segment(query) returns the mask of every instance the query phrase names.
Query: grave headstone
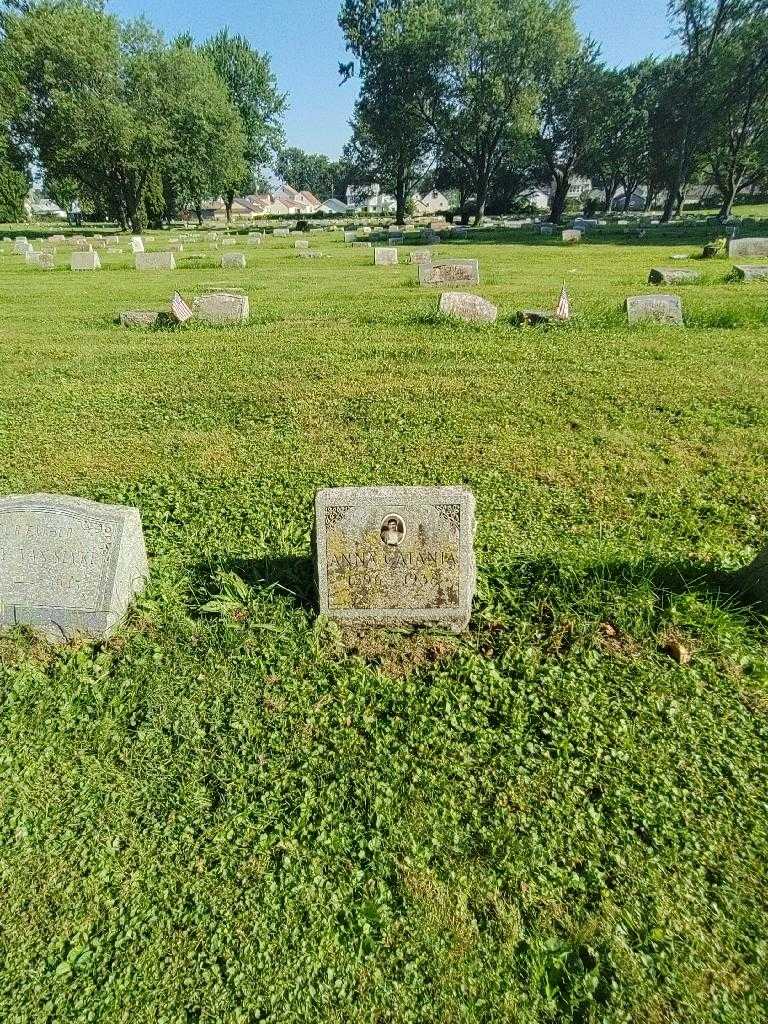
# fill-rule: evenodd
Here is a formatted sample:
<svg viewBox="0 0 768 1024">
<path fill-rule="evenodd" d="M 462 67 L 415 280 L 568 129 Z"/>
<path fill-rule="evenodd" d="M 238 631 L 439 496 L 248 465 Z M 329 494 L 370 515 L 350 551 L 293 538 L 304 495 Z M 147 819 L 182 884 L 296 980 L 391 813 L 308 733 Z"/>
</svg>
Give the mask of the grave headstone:
<svg viewBox="0 0 768 1024">
<path fill-rule="evenodd" d="M 135 253 L 135 269 L 141 271 L 151 271 L 153 270 L 166 271 L 176 270 L 176 262 L 173 252 L 158 252 L 156 253 Z"/>
<path fill-rule="evenodd" d="M 451 317 L 469 322 L 496 322 L 498 315 L 498 308 L 479 296 L 473 294 L 457 292 L 446 292 L 441 295 L 439 308 L 441 313 Z"/>
<path fill-rule="evenodd" d="M 668 283 L 666 284 L 694 283 L 701 280 L 701 274 L 693 270 L 673 268 L 652 268 L 649 274 L 648 283 L 653 284 Z"/>
<path fill-rule="evenodd" d="M 213 292 L 194 299 L 194 311 L 201 320 L 214 325 L 237 323 L 243 323 L 249 319 L 249 300 L 245 295 L 222 292 Z"/>
<path fill-rule="evenodd" d="M 249 234 L 248 239 L 248 244 L 251 246 L 260 246 L 262 243 L 262 236 L 257 234 Z"/>
<path fill-rule="evenodd" d="M 764 257 L 768 258 L 768 237 L 754 237 L 752 238 L 731 238 L 728 242 L 728 254 L 730 258 L 751 257 Z"/>
<path fill-rule="evenodd" d="M 275 228 L 273 231 L 273 237 L 288 237 L 290 233 L 289 228 Z"/>
<path fill-rule="evenodd" d="M 457 261 L 443 261 L 428 263 L 423 263 L 418 266 L 419 284 L 423 286 L 429 286 L 458 283 L 475 284 L 480 284 L 479 271 L 479 265 L 477 260 L 459 260 Z"/>
<path fill-rule="evenodd" d="M 244 254 L 240 253 L 227 253 L 222 255 L 221 260 L 221 268 L 235 268 L 244 269 L 246 266 L 246 258 Z"/>
<path fill-rule="evenodd" d="M 178 241 L 171 241 L 168 245 L 168 251 L 172 253 L 182 253 L 184 250 L 184 246 L 182 242 Z"/>
<path fill-rule="evenodd" d="M 18 237 L 14 240 L 13 247 L 13 253 L 17 255 L 25 255 L 34 249 L 26 238 Z"/>
<path fill-rule="evenodd" d="M 374 264 L 380 266 L 386 266 L 397 265 L 399 261 L 398 250 L 395 248 L 386 248 L 376 247 L 374 250 Z"/>
<path fill-rule="evenodd" d="M 53 640 L 64 641 L 80 633 L 93 638 L 107 637 L 121 620 L 134 596 L 144 588 L 149 571 L 139 511 L 131 507 L 102 504 L 68 496 L 41 493 L 0 497 L 0 625 L 8 627 L 22 623 L 37 628 Z"/>
<path fill-rule="evenodd" d="M 320 613 L 347 624 L 392 625 L 431 623 L 458 632 L 466 628 L 470 619 L 476 572 L 473 544 L 475 529 L 475 502 L 472 493 L 462 487 L 352 487 L 321 490 L 315 499 L 315 537 Z"/>
<path fill-rule="evenodd" d="M 294 248 L 298 250 L 301 249 L 308 249 L 310 244 L 308 240 L 304 239 L 299 239 L 294 242 Z"/>
<path fill-rule="evenodd" d="M 630 296 L 626 300 L 626 308 L 629 324 L 633 324 L 651 321 L 673 324 L 683 324 L 682 302 L 679 296 L 658 294 L 651 295 Z"/>
<path fill-rule="evenodd" d="M 144 242 L 142 238 L 137 236 L 135 236 L 130 239 L 131 249 L 133 254 L 144 253 L 145 250 L 144 246 Z"/>
<path fill-rule="evenodd" d="M 744 281 L 768 280 L 768 264 L 763 265 L 734 265 L 734 272 L 737 278 Z"/>
<path fill-rule="evenodd" d="M 343 233 L 343 238 L 345 243 L 350 243 L 355 241 L 357 236 L 357 232 L 345 230 Z"/>
<path fill-rule="evenodd" d="M 101 265 L 99 254 L 97 252 L 85 251 L 78 251 L 71 253 L 70 262 L 71 270 L 76 271 L 90 271 L 100 269 Z"/>
<path fill-rule="evenodd" d="M 41 252 L 42 253 L 31 253 L 27 255 L 27 259 L 32 265 L 44 270 L 51 270 L 55 269 L 55 259 L 53 254 Z"/>
<path fill-rule="evenodd" d="M 581 240 L 582 234 L 581 230 L 577 229 L 567 229 L 562 231 L 562 240 L 564 243 L 573 244 L 577 243 Z"/>
<path fill-rule="evenodd" d="M 157 311 L 147 310 L 128 310 L 120 313 L 120 324 L 124 327 L 152 327 L 156 325 L 161 314 Z"/>
<path fill-rule="evenodd" d="M 540 235 L 553 235 L 554 231 L 554 224 L 541 224 L 540 227 Z"/>
<path fill-rule="evenodd" d="M 410 263 L 416 265 L 424 263 L 431 263 L 432 259 L 432 253 L 430 249 L 426 248 L 415 249 L 410 252 Z"/>
<path fill-rule="evenodd" d="M 368 249 L 372 247 L 372 243 L 368 241 L 356 241 L 352 243 L 352 248 L 364 248 Z"/>
</svg>

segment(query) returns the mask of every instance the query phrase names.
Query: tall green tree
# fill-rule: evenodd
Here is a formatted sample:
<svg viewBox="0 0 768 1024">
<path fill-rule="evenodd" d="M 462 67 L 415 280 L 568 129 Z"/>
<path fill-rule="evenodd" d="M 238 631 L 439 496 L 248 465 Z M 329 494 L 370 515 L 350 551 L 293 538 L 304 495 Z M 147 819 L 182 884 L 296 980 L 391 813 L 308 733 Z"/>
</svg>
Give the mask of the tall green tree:
<svg viewBox="0 0 768 1024">
<path fill-rule="evenodd" d="M 254 49 L 245 37 L 230 34 L 227 29 L 223 29 L 204 43 L 200 50 L 211 62 L 228 89 L 230 98 L 240 116 L 245 140 L 244 153 L 245 171 L 226 182 L 224 192 L 227 220 L 231 219 L 232 206 L 236 192 L 252 191 L 264 168 L 270 164 L 284 143 L 282 119 L 286 109 L 286 95 L 279 91 L 269 56 Z"/>
<path fill-rule="evenodd" d="M 476 199 L 476 224 L 482 223 L 491 185 L 512 140 L 528 129 L 546 71 L 576 50 L 577 38 L 569 0 L 402 0 L 401 6 L 383 16 L 387 45 L 419 72 L 414 75 L 416 104 L 423 124 L 433 132 L 438 146 L 466 167 L 471 176 Z"/>
<path fill-rule="evenodd" d="M 280 150 L 276 157 L 273 167 L 274 171 L 283 181 L 299 191 L 309 191 L 321 199 L 334 193 L 336 175 L 340 172 L 338 164 L 325 155 L 308 153 L 297 147 L 288 147 Z"/>
</svg>

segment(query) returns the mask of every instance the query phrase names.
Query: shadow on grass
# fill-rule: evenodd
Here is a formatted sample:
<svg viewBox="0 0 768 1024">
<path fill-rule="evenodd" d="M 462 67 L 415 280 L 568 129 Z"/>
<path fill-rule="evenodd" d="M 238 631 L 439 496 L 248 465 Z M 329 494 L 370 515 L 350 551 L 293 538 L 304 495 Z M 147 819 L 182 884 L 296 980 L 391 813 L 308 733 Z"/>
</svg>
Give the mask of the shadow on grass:
<svg viewBox="0 0 768 1024">
<path fill-rule="evenodd" d="M 224 596 L 235 603 L 243 597 L 238 580 L 255 595 L 262 593 L 274 593 L 288 600 L 297 608 L 313 612 L 317 612 L 317 604 L 313 562 L 309 555 L 280 555 L 259 559 L 228 559 L 214 566 L 208 563 L 198 565 L 192 572 L 197 593 L 208 598 Z"/>
</svg>

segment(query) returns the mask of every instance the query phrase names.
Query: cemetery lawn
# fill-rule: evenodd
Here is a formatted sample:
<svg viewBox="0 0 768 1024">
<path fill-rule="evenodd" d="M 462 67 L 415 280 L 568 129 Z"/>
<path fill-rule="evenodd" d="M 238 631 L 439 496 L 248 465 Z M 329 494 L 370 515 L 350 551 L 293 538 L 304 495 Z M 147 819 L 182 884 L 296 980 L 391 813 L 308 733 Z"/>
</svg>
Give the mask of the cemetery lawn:
<svg viewBox="0 0 768 1024">
<path fill-rule="evenodd" d="M 483 295 L 501 308 L 498 324 L 474 328 L 439 320 L 437 290 L 416 287 L 414 266 L 374 267 L 372 251 L 347 248 L 330 234 L 311 239 L 329 258 L 301 261 L 286 238 L 247 248 L 247 270 L 220 270 L 214 250 L 191 242 L 173 274 L 133 272 L 130 255 L 101 254 L 104 270 L 88 273 L 35 270 L 7 253 L 0 258 L 0 469 L 3 493 L 53 491 L 140 507 L 150 555 L 152 581 L 123 628 L 107 643 L 53 647 L 20 630 L 0 639 L 0 770 L 3 958 L 0 968 L 0 1019 L 6 1024 L 223 1024 L 317 1022 L 401 1024 L 755 1022 L 768 1020 L 768 650 L 765 612 L 734 593 L 728 576 L 768 542 L 768 283 L 731 284 L 727 260 L 670 262 L 671 253 L 699 253 L 706 236 L 592 239 L 572 248 L 531 236 L 486 232 L 480 240 L 440 245 L 437 254 L 479 258 Z M 312 499 L 320 486 L 378 484 L 466 484 L 478 498 L 478 593 L 469 634 L 344 632 L 315 613 L 310 550 Z M 242 328 L 122 329 L 112 322 L 124 308 L 165 308 L 175 288 L 188 299 L 211 285 L 240 286 L 251 298 L 251 322 Z M 623 298 L 653 290 L 682 295 L 686 327 L 626 327 Z M 517 309 L 554 307 L 565 280 L 576 319 L 559 329 L 515 328 Z M 694 266 L 702 284 L 654 288 L 644 284 L 651 266 Z"/>
</svg>

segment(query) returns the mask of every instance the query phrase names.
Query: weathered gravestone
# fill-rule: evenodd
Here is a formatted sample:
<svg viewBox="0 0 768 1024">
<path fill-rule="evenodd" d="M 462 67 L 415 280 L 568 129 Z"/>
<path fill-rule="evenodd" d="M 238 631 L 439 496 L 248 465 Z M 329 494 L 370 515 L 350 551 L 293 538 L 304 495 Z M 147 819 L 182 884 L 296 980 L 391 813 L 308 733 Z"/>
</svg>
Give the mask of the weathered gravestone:
<svg viewBox="0 0 768 1024">
<path fill-rule="evenodd" d="M 184 250 L 184 246 L 182 242 L 178 241 L 170 241 L 168 247 L 168 251 L 172 253 L 182 253 Z"/>
<path fill-rule="evenodd" d="M 424 264 L 428 264 L 432 262 L 432 253 L 430 249 L 426 248 L 422 248 L 420 249 L 415 249 L 410 252 L 410 263 L 415 265 Z"/>
<path fill-rule="evenodd" d="M 299 239 L 294 242 L 294 248 L 298 250 L 301 249 L 308 249 L 310 244 L 308 240 L 304 239 Z"/>
<path fill-rule="evenodd" d="M 156 253 L 135 253 L 135 270 L 144 271 L 159 270 L 163 271 L 176 270 L 176 264 L 173 252 L 160 252 Z"/>
<path fill-rule="evenodd" d="M 262 236 L 259 234 L 252 234 L 252 233 L 248 235 L 248 244 L 252 246 L 260 246 L 262 243 Z"/>
<path fill-rule="evenodd" d="M 275 228 L 273 231 L 273 237 L 288 237 L 290 233 L 288 228 Z"/>
<path fill-rule="evenodd" d="M 50 253 L 41 252 L 39 253 L 31 253 L 27 254 L 27 261 L 34 266 L 40 269 L 47 270 L 51 270 L 55 269 L 55 260 L 54 255 Z"/>
<path fill-rule="evenodd" d="M 397 265 L 399 261 L 398 252 L 397 248 L 388 248 L 376 247 L 374 250 L 374 264 L 380 266 L 386 266 Z"/>
<path fill-rule="evenodd" d="M 479 272 L 479 265 L 477 260 L 461 260 L 457 261 L 444 261 L 428 263 L 423 263 L 418 266 L 419 284 L 423 286 L 429 286 L 458 283 L 475 285 L 480 283 Z"/>
<path fill-rule="evenodd" d="M 473 545 L 475 529 L 475 500 L 469 491 L 459 487 L 352 487 L 322 490 L 315 499 L 315 535 L 320 612 L 336 620 L 354 624 L 388 625 L 432 623 L 458 632 L 466 628 L 470 619 L 476 572 Z"/>
<path fill-rule="evenodd" d="M 734 272 L 737 278 L 744 281 L 764 280 L 768 280 L 768 264 L 763 265 L 734 265 Z"/>
<path fill-rule="evenodd" d="M 237 268 L 244 269 L 246 266 L 246 258 L 244 254 L 240 253 L 227 253 L 222 255 L 221 260 L 221 268 Z"/>
<path fill-rule="evenodd" d="M 121 326 L 129 328 L 136 327 L 153 327 L 157 324 L 160 317 L 159 311 L 145 310 L 130 310 L 120 313 L 120 322 Z"/>
<path fill-rule="evenodd" d="M 683 324 L 682 303 L 679 296 L 659 294 L 652 295 L 631 296 L 626 299 L 626 308 L 629 324 L 633 324 L 651 321 L 673 324 Z"/>
<path fill-rule="evenodd" d="M 581 229 L 567 229 L 562 231 L 562 240 L 564 243 L 573 244 L 580 242 L 582 235 Z"/>
<path fill-rule="evenodd" d="M 747 257 L 764 257 L 768 258 L 768 237 L 756 237 L 752 238 L 743 238 L 729 239 L 728 244 L 728 254 L 730 258 Z"/>
<path fill-rule="evenodd" d="M 236 323 L 243 323 L 249 319 L 249 301 L 247 296 L 223 292 L 213 292 L 194 299 L 194 309 L 197 316 L 202 320 L 210 324 L 217 325 Z"/>
<path fill-rule="evenodd" d="M 372 247 L 372 243 L 368 241 L 356 241 L 352 243 L 352 248 L 364 248 L 368 249 Z"/>
<path fill-rule="evenodd" d="M 481 297 L 472 294 L 457 292 L 446 292 L 441 295 L 439 308 L 440 312 L 451 317 L 469 322 L 496 322 L 498 315 L 498 308 Z"/>
<path fill-rule="evenodd" d="M 101 265 L 100 258 L 97 252 L 83 251 L 72 252 L 70 259 L 70 266 L 73 271 L 87 271 L 100 269 Z"/>
<path fill-rule="evenodd" d="M 54 640 L 62 641 L 81 633 L 94 638 L 108 636 L 123 616 L 135 594 L 143 590 L 149 571 L 139 511 L 133 507 L 108 505 L 72 497 L 49 494 L 10 495 L 0 499 L 0 625 L 7 627 L 23 623 L 37 628 Z"/>
<path fill-rule="evenodd" d="M 345 243 L 350 243 L 354 242 L 357 236 L 357 232 L 353 231 L 345 230 L 343 233 L 343 239 Z"/>
<path fill-rule="evenodd" d="M 693 270 L 673 268 L 652 268 L 649 274 L 648 283 L 655 284 L 665 283 L 669 284 L 688 283 L 694 283 L 701 280 L 701 274 Z"/>
<path fill-rule="evenodd" d="M 14 241 L 13 246 L 13 253 L 17 255 L 25 255 L 33 250 L 31 243 L 25 238 L 21 237 L 17 237 Z"/>
</svg>

